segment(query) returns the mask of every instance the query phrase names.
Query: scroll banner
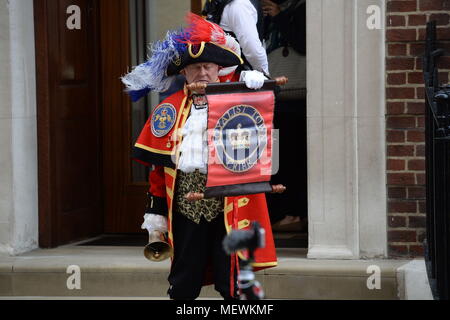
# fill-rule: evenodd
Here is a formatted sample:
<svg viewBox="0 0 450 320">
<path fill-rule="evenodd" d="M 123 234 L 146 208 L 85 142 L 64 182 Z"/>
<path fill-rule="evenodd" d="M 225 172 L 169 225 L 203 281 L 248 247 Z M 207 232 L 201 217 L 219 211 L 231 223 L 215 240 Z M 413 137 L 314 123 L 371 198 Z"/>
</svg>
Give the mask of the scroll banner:
<svg viewBox="0 0 450 320">
<path fill-rule="evenodd" d="M 271 192 L 272 190 L 269 182 L 272 174 L 272 137 L 274 106 L 274 84 L 268 84 L 258 91 L 248 89 L 242 84 L 219 84 L 209 85 L 206 90 L 209 108 L 208 113 L 208 145 L 209 149 L 208 168 L 208 174 L 205 193 L 205 198 L 225 196 L 235 196 Z"/>
</svg>

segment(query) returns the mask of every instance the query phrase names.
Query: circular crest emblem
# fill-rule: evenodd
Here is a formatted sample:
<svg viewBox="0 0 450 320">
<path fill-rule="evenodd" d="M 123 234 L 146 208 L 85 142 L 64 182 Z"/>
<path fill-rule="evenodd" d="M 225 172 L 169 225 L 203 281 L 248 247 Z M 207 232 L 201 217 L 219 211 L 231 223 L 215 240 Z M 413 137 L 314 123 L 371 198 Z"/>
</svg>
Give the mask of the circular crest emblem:
<svg viewBox="0 0 450 320">
<path fill-rule="evenodd" d="M 176 108 L 171 104 L 166 103 L 159 106 L 154 110 L 152 115 L 151 122 L 151 129 L 154 136 L 158 137 L 162 137 L 168 134 L 175 124 L 177 116 Z"/>
<path fill-rule="evenodd" d="M 237 173 L 242 173 L 250 170 L 257 162 L 261 157 L 267 146 L 267 129 L 263 118 L 257 109 L 249 105 L 236 105 L 225 112 L 218 121 L 214 130 L 213 140 L 217 155 L 224 167 L 228 170 Z"/>
</svg>

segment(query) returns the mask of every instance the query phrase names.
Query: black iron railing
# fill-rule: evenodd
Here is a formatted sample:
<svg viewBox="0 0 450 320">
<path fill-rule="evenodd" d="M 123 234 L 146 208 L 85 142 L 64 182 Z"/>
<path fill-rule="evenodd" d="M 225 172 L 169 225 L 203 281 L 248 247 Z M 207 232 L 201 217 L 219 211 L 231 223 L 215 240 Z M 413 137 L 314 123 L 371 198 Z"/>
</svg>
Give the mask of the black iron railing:
<svg viewBox="0 0 450 320">
<path fill-rule="evenodd" d="M 433 295 L 435 300 L 448 300 L 450 284 L 450 201 L 450 85 L 440 85 L 439 78 L 438 62 L 440 57 L 446 53 L 443 49 L 439 49 L 436 37 L 436 22 L 429 22 L 427 28 L 426 49 L 423 63 L 426 97 L 426 197 L 427 236 L 424 243 L 426 264 L 428 277 Z"/>
</svg>

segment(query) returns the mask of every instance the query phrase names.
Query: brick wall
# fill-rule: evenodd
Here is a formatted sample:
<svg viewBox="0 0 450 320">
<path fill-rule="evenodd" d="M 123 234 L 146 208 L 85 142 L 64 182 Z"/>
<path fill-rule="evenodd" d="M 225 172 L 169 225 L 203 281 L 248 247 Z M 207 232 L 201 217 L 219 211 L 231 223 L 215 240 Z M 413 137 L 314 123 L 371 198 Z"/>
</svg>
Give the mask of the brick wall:
<svg viewBox="0 0 450 320">
<path fill-rule="evenodd" d="M 444 40 L 444 48 L 450 53 L 450 0 L 387 0 L 386 37 L 386 105 L 387 172 L 388 212 L 388 230 L 389 252 L 390 257 L 411 257 L 423 255 L 422 243 L 425 236 L 425 190 L 424 99 L 424 94 L 422 74 L 422 57 L 424 50 L 425 29 L 427 21 L 438 20 L 438 39 Z M 440 66 L 442 83 L 449 83 L 450 69 L 450 56 L 445 56 Z"/>
</svg>

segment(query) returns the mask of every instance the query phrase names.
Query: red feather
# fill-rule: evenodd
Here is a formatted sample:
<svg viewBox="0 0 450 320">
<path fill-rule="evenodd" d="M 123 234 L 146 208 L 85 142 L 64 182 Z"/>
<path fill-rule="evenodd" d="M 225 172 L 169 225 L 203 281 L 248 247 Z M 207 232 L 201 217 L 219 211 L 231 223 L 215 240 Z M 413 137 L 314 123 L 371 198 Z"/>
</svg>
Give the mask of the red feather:
<svg viewBox="0 0 450 320">
<path fill-rule="evenodd" d="M 187 15 L 186 19 L 188 23 L 187 32 L 188 38 L 186 42 L 192 44 L 199 44 L 202 42 L 213 42 L 222 45 L 226 43 L 225 33 L 222 28 L 216 24 L 212 23 L 201 17 L 193 13 L 189 12 Z"/>
</svg>

